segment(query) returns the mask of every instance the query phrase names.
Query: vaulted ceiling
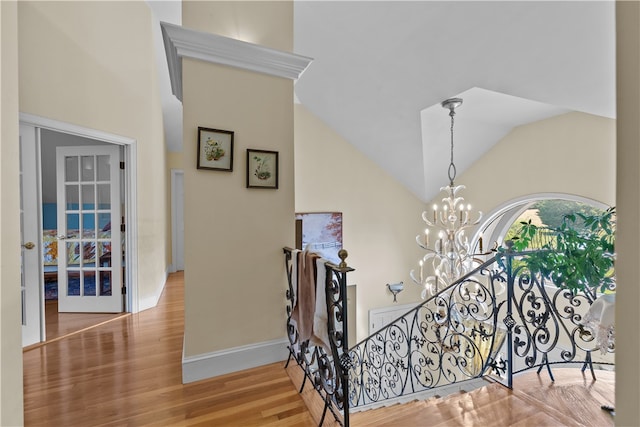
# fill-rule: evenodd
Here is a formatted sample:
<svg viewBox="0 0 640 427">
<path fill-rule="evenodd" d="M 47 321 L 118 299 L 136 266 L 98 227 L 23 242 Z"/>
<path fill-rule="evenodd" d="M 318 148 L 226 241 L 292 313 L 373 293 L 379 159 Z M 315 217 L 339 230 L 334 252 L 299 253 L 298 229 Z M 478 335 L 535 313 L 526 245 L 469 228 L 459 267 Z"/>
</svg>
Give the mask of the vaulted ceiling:
<svg viewBox="0 0 640 427">
<path fill-rule="evenodd" d="M 315 59 L 294 86 L 298 101 L 424 201 L 430 200 L 447 181 L 449 158 L 449 116 L 439 103 L 450 97 L 462 97 L 465 103 L 457 110 L 455 128 L 455 159 L 459 175 L 516 126 L 570 111 L 578 111 L 611 118 L 615 117 L 615 1 L 406 1 L 294 1 L 294 52 Z M 180 144 L 167 136 L 169 148 L 177 151 Z"/>
</svg>

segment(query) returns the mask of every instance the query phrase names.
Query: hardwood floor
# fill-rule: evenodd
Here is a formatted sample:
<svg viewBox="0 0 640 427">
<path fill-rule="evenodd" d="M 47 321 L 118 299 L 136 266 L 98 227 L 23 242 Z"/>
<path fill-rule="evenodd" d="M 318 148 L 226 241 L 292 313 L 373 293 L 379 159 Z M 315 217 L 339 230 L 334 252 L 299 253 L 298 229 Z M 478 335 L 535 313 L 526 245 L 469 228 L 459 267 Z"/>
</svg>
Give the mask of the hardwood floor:
<svg viewBox="0 0 640 427">
<path fill-rule="evenodd" d="M 284 363 L 277 363 L 186 385 L 181 384 L 181 367 L 184 309 L 183 274 L 171 274 L 157 308 L 122 317 L 25 351 L 23 355 L 24 373 L 25 425 L 65 427 L 118 426 L 312 426 L 317 425 L 298 391 L 299 384 L 292 383 L 284 369 Z M 404 427 L 429 425 L 444 426 L 604 426 L 613 425 L 613 417 L 599 408 L 601 404 L 613 405 L 614 377 L 612 372 L 599 372 L 596 383 L 576 369 L 553 369 L 557 382 L 551 383 L 547 376 L 530 373 L 517 377 L 513 391 L 494 385 L 459 395 L 352 414 L 351 426 L 387 425 Z"/>
<path fill-rule="evenodd" d="M 130 315 L 127 313 L 58 313 L 58 300 L 47 300 L 45 303 L 46 342 L 48 342 L 91 328 L 120 317 Z"/>
<path fill-rule="evenodd" d="M 537 375 L 535 371 L 525 373 L 514 380 L 514 389 L 510 390 L 498 384 L 494 384 L 465 393 L 459 393 L 443 398 L 412 402 L 408 404 L 352 414 L 350 420 L 353 425 L 398 426 L 528 426 L 535 427 L 582 426 L 605 427 L 614 425 L 614 420 L 611 414 L 601 409 L 601 405 L 613 405 L 614 383 L 614 372 L 597 371 L 597 381 L 592 381 L 590 374 L 583 375 L 579 369 L 567 368 L 554 368 L 555 383 L 551 381 L 545 374 Z"/>
<path fill-rule="evenodd" d="M 181 366 L 183 331 L 184 302 L 182 274 L 171 274 L 161 300 L 156 308 L 114 320 L 99 326 L 24 352 L 25 426 L 201 426 L 254 425 L 303 426 L 314 424 L 301 398 L 284 372 L 283 362 L 185 385 L 181 384 Z"/>
</svg>

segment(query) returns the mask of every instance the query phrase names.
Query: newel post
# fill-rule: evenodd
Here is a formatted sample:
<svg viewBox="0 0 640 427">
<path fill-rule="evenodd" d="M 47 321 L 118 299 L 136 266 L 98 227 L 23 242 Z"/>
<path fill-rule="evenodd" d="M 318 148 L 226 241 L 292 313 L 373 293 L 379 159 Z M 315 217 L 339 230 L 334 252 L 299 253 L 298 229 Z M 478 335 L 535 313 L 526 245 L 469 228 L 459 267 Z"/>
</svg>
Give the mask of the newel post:
<svg viewBox="0 0 640 427">
<path fill-rule="evenodd" d="M 344 427 L 349 427 L 349 372 L 351 368 L 351 360 L 349 354 L 348 331 L 348 322 L 349 316 L 347 308 L 347 273 L 355 270 L 347 266 L 346 259 L 348 255 L 346 250 L 342 249 L 338 253 L 341 262 L 337 265 L 330 263 L 326 264 L 327 271 L 326 294 L 329 317 L 329 335 L 331 339 L 332 354 L 336 371 L 340 378 L 339 400 L 342 405 L 343 415 L 343 423 Z"/>
</svg>

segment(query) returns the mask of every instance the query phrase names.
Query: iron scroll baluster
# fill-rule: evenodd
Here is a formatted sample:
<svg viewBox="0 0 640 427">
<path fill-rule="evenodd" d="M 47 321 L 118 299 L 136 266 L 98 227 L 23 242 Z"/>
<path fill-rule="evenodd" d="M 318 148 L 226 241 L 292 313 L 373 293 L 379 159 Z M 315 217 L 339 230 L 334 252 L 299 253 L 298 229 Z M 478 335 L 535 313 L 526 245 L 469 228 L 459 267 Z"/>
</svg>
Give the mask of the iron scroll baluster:
<svg viewBox="0 0 640 427">
<path fill-rule="evenodd" d="M 604 349 L 598 345 L 596 333 L 585 321 L 584 316 L 599 294 L 596 286 L 581 293 L 556 287 L 549 279 L 527 269 L 526 253 L 507 250 L 492 257 L 465 276 L 421 303 L 383 328 L 350 348 L 347 336 L 349 317 L 346 303 L 347 275 L 352 269 L 343 262 L 338 265 L 326 263 L 326 297 L 330 346 L 327 355 L 322 348 L 298 342 L 298 336 L 290 320 L 291 310 L 287 306 L 290 359 L 296 360 L 325 403 L 324 414 L 329 411 L 339 420 L 338 412 L 342 412 L 341 425 L 349 426 L 349 409 L 359 409 L 418 393 L 442 394 L 460 389 L 485 376 L 508 387 L 513 387 L 513 376 L 527 370 L 547 368 L 552 379 L 551 365 L 562 364 L 582 365 L 583 371 L 594 366 L 613 365 L 614 344 Z M 295 260 L 285 247 L 288 280 L 291 280 L 290 266 Z M 287 297 L 291 305 L 293 290 L 290 282 Z"/>
<path fill-rule="evenodd" d="M 314 345 L 308 341 L 299 342 L 299 336 L 292 317 L 295 300 L 294 280 L 292 276 L 293 266 L 298 260 L 294 259 L 294 250 L 286 247 L 284 249 L 288 288 L 286 292 L 287 304 L 287 333 L 289 340 L 289 355 L 285 368 L 289 365 L 291 359 L 295 360 L 304 373 L 304 378 L 300 390 L 302 392 L 308 380 L 325 403 L 319 425 L 323 424 L 327 411 L 331 412 L 336 420 L 345 427 L 349 427 L 349 383 L 348 379 L 350 362 L 348 350 L 347 274 L 355 269 L 347 266 L 345 259 L 348 255 L 346 250 L 340 250 L 338 255 L 342 261 L 337 265 L 329 262 L 325 262 L 326 282 L 322 284 L 325 288 L 327 312 L 327 328 L 329 340 L 330 354 L 326 353 L 323 347 Z M 295 253 L 296 257 L 300 255 L 299 251 Z M 341 412 L 341 418 L 337 412 Z"/>
<path fill-rule="evenodd" d="M 349 350 L 352 363 L 350 374 L 350 407 L 360 409 L 414 394 L 438 395 L 465 388 L 467 383 L 474 388 L 473 381 L 486 376 L 512 389 L 514 375 L 527 370 L 546 368 L 552 378 L 551 365 L 562 364 L 582 365 L 583 371 L 595 365 L 592 358 L 598 348 L 602 354 L 597 362 L 601 366 L 613 364 L 604 352 L 614 353 L 614 344 L 606 348 L 598 347 L 594 334 L 584 323 L 585 314 L 595 299 L 597 286 L 582 293 L 559 288 L 547 278 L 528 270 L 527 253 L 508 250 L 496 254 L 467 275 L 441 290 L 389 324 L 358 343 Z"/>
</svg>

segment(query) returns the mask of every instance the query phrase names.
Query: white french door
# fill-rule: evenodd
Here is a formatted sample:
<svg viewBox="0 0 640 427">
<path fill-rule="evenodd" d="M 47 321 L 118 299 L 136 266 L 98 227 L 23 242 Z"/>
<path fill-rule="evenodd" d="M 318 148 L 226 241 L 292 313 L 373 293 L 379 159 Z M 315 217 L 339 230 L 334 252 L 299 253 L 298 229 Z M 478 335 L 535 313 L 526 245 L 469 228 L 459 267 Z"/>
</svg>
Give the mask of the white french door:
<svg viewBox="0 0 640 427">
<path fill-rule="evenodd" d="M 122 285 L 122 253 L 121 234 L 120 161 L 119 146 L 95 146 L 56 147 L 58 258 L 58 306 L 60 312 L 123 312 Z"/>
<path fill-rule="evenodd" d="M 38 182 L 39 176 L 37 164 L 37 134 L 39 130 L 31 126 L 27 126 L 20 124 L 20 214 L 21 256 L 21 291 L 22 313 L 22 341 L 23 347 L 40 342 L 44 336 L 43 326 L 41 319 L 43 297 L 41 290 L 43 286 L 41 266 L 41 230 L 38 207 Z"/>
</svg>

